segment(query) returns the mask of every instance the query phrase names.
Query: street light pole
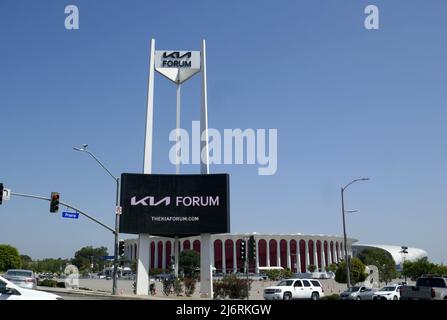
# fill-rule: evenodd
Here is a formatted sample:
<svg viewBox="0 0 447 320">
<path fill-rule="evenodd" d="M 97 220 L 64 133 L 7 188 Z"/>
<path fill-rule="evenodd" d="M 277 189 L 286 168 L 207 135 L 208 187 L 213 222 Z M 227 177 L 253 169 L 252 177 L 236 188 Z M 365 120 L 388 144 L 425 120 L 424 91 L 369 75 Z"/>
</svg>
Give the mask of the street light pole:
<svg viewBox="0 0 447 320">
<path fill-rule="evenodd" d="M 347 249 L 347 238 L 346 231 L 345 218 L 344 199 L 344 188 L 341 188 L 342 209 L 343 229 L 344 239 L 343 243 L 344 247 L 344 255 L 346 267 L 347 283 L 347 287 L 349 290 L 350 286 L 350 271 L 348 258 Z"/>
<path fill-rule="evenodd" d="M 344 204 L 344 191 L 352 184 L 358 181 L 366 181 L 370 179 L 368 178 L 362 178 L 358 179 L 354 179 L 344 187 L 341 188 L 342 213 L 343 226 L 344 242 L 343 240 L 344 250 L 344 254 L 346 266 L 347 286 L 348 290 L 349 289 L 351 285 L 350 278 L 350 272 L 349 259 L 347 249 L 347 238 L 346 231 L 345 214 L 347 211 L 345 211 Z M 349 212 L 355 212 L 356 210 L 352 211 L 348 211 Z"/>
<path fill-rule="evenodd" d="M 115 215 L 115 228 L 114 233 L 115 237 L 114 242 L 114 254 L 113 277 L 113 281 L 112 294 L 115 295 L 117 294 L 117 276 L 118 272 L 117 268 L 118 262 L 119 238 L 119 232 L 120 214 L 117 209 Z M 119 199 L 120 187 L 120 179 L 114 176 L 100 160 L 92 153 L 85 148 L 89 145 L 85 144 L 81 147 L 73 147 L 74 150 L 87 153 L 115 180 L 116 184 L 116 202 L 115 200 L 116 209 L 119 207 L 120 197 Z"/>
</svg>

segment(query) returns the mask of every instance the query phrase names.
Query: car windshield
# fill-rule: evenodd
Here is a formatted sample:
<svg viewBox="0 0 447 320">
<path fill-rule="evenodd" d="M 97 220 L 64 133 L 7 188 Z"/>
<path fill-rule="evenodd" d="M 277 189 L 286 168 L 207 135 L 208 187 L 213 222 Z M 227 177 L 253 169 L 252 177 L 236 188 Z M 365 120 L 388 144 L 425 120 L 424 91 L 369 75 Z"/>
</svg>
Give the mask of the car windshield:
<svg viewBox="0 0 447 320">
<path fill-rule="evenodd" d="M 32 272 L 30 271 L 14 270 L 10 270 L 5 273 L 8 275 L 12 276 L 16 276 L 31 277 L 32 276 Z"/>
<path fill-rule="evenodd" d="M 446 284 L 444 279 L 442 278 L 421 278 L 417 280 L 416 286 L 439 287 L 446 287 Z"/>
<path fill-rule="evenodd" d="M 346 291 L 349 292 L 355 292 L 359 291 L 360 287 L 356 286 L 350 288 Z"/>
<path fill-rule="evenodd" d="M 385 287 L 379 290 L 382 291 L 394 291 L 396 287 L 392 286 L 389 286 Z"/>
<path fill-rule="evenodd" d="M 291 286 L 293 282 L 293 280 L 282 280 L 284 281 L 280 281 L 277 285 L 278 286 Z"/>
</svg>

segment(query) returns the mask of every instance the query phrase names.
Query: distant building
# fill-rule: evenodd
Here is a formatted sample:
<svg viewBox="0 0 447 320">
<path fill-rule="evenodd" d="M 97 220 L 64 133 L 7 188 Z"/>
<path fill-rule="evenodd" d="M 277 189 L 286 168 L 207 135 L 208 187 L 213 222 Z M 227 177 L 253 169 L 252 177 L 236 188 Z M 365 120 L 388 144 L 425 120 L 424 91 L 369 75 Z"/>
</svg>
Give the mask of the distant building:
<svg viewBox="0 0 447 320">
<path fill-rule="evenodd" d="M 256 262 L 252 262 L 249 267 L 250 272 L 258 272 L 262 270 L 270 269 L 287 268 L 296 273 L 308 271 L 308 265 L 315 265 L 318 271 L 325 271 L 327 266 L 344 259 L 343 237 L 327 235 L 293 234 L 269 234 L 247 233 L 245 234 L 220 234 L 212 235 L 213 243 L 212 249 L 214 270 L 218 273 L 232 273 L 241 271 L 243 264 L 239 255 L 240 244 L 244 237 L 254 236 L 256 243 Z M 169 266 L 174 250 L 174 239 L 154 236 L 150 240 L 150 268 L 166 270 Z M 200 252 L 200 236 L 179 239 L 179 251 L 190 249 Z M 136 259 L 138 250 L 138 239 L 126 239 L 125 244 L 125 256 L 127 260 L 132 261 Z M 351 245 L 356 239 L 348 238 L 347 245 L 348 256 L 352 256 Z"/>
<path fill-rule="evenodd" d="M 400 271 L 402 267 L 404 261 L 414 261 L 428 256 L 427 252 L 422 249 L 409 247 L 404 250 L 408 253 L 403 252 L 402 246 L 387 245 L 365 244 L 353 244 L 352 247 L 353 255 L 357 256 L 365 249 L 370 248 L 374 248 L 381 249 L 391 254 L 391 255 L 394 260 L 396 265 L 396 269 Z"/>
</svg>

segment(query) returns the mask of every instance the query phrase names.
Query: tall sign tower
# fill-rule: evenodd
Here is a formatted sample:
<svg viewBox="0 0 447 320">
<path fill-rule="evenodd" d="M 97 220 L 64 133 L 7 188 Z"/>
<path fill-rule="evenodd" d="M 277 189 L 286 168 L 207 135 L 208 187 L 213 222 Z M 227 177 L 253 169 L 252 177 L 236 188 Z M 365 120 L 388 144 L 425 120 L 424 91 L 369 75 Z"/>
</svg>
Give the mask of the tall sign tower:
<svg viewBox="0 0 447 320">
<path fill-rule="evenodd" d="M 209 174 L 208 124 L 207 103 L 206 49 L 206 45 L 205 40 L 202 40 L 201 51 L 186 51 L 174 50 L 170 51 L 162 50 L 155 50 L 155 39 L 151 39 L 150 55 L 146 122 L 144 156 L 143 174 L 152 174 L 152 158 L 154 91 L 154 75 L 155 70 L 177 85 L 176 121 L 177 133 L 177 142 L 179 138 L 180 118 L 181 84 L 199 72 L 202 74 L 202 84 L 200 133 L 202 138 L 200 143 L 201 161 L 201 174 Z M 147 295 L 149 290 L 149 281 L 150 259 L 149 255 L 150 249 L 150 238 L 149 234 L 139 234 L 138 249 L 137 276 L 136 291 L 137 295 Z M 212 267 L 211 234 L 201 234 L 200 261 L 200 292 L 202 296 L 212 298 L 213 289 L 212 284 Z M 178 263 L 178 246 L 176 240 L 175 247 L 176 263 Z M 179 174 L 179 162 L 177 158 L 176 169 L 176 173 Z M 179 156 L 179 150 L 177 150 L 177 157 Z"/>
</svg>

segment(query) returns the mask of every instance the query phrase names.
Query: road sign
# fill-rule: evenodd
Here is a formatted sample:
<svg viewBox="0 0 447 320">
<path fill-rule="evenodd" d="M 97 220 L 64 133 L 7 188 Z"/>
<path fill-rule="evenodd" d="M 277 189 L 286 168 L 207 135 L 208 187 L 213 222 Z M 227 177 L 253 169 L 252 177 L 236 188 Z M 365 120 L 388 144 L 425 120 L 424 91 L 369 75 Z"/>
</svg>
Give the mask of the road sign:
<svg viewBox="0 0 447 320">
<path fill-rule="evenodd" d="M 6 201 L 10 200 L 11 190 L 9 189 L 5 189 L 7 188 L 3 189 L 3 200 Z"/>
<path fill-rule="evenodd" d="M 62 217 L 65 218 L 74 219 L 78 219 L 79 217 L 79 213 L 75 212 L 77 213 L 69 212 L 62 212 Z"/>
<path fill-rule="evenodd" d="M 103 256 L 102 259 L 105 260 L 113 260 L 114 258 L 114 256 Z"/>
</svg>

